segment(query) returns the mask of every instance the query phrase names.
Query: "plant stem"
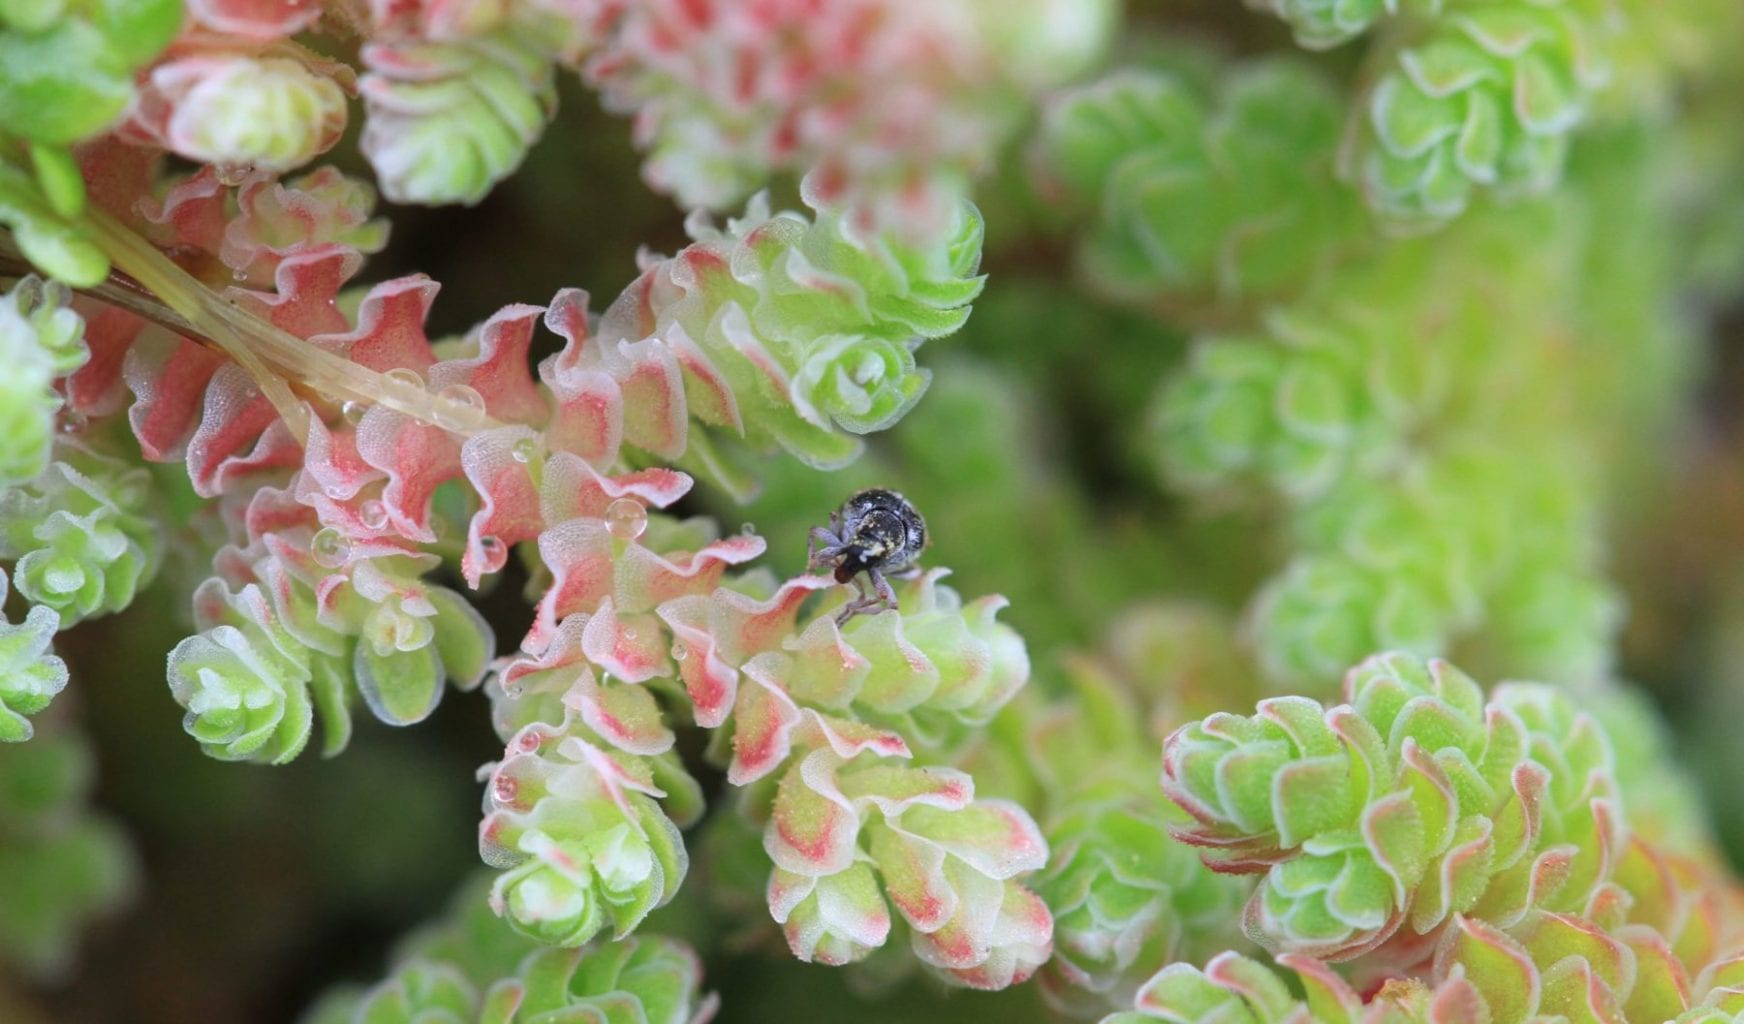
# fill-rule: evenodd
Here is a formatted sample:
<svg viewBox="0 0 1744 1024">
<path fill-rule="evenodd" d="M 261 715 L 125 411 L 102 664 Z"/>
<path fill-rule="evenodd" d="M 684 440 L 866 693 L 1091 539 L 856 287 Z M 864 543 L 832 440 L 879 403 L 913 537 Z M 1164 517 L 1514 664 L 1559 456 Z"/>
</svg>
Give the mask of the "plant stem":
<svg viewBox="0 0 1744 1024">
<path fill-rule="evenodd" d="M 481 412 L 458 430 L 450 417 L 438 417 L 436 397 L 425 387 L 400 382 L 298 338 L 229 301 L 183 270 L 142 238 L 95 207 L 87 215 L 92 231 L 113 263 L 153 297 L 130 292 L 120 282 L 109 282 L 90 291 L 95 297 L 118 304 L 197 341 L 208 343 L 230 356 L 249 373 L 300 441 L 306 441 L 310 410 L 294 391 L 302 391 L 337 405 L 352 402 L 383 406 L 425 423 L 466 435 L 500 427 L 502 423 Z M 158 303 L 167 308 L 145 309 Z"/>
</svg>

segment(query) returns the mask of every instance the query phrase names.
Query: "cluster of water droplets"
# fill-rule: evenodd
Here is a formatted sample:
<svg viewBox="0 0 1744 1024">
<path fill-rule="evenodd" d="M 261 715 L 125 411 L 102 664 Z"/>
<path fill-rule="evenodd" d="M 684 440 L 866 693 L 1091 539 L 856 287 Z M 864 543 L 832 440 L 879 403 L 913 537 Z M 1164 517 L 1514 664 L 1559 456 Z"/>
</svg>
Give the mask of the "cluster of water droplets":
<svg viewBox="0 0 1744 1024">
<path fill-rule="evenodd" d="M 403 408 L 428 411 L 430 420 L 438 427 L 458 433 L 470 432 L 489 422 L 485 402 L 478 390 L 463 384 L 448 385 L 431 394 L 423 376 L 410 368 L 389 369 L 380 375 L 382 387 Z M 349 560 L 352 545 L 342 533 L 331 527 L 324 527 L 315 534 L 310 547 L 315 561 L 326 568 L 341 569 Z M 365 528 L 373 532 L 385 531 L 391 519 L 387 506 L 379 498 L 368 498 L 358 506 L 358 519 Z M 371 404 L 363 400 L 346 400 L 340 407 L 340 415 L 346 423 L 355 426 L 362 422 Z M 535 440 L 528 438 L 516 443 L 513 453 L 516 460 L 524 463 L 533 460 L 539 446 Z M 327 487 L 328 496 L 342 501 L 351 496 L 340 484 Z M 488 551 L 502 542 L 492 536 L 481 539 Z"/>
<path fill-rule="evenodd" d="M 460 433 L 471 431 L 484 426 L 488 418 L 484 398 L 476 389 L 464 384 L 450 384 L 431 393 L 423 376 L 411 369 L 402 367 L 388 370 L 381 375 L 384 388 L 402 407 L 417 410 L 428 410 L 428 419 L 442 429 Z M 365 403 L 352 401 L 344 404 L 341 411 L 347 421 L 355 424 L 360 421 L 367 407 Z"/>
</svg>

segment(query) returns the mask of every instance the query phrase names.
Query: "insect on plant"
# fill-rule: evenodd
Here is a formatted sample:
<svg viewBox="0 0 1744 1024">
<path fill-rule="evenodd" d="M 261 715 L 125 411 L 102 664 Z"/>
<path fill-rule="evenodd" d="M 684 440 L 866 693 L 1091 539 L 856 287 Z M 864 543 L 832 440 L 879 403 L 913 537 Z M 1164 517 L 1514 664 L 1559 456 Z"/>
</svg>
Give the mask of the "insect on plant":
<svg viewBox="0 0 1744 1024">
<path fill-rule="evenodd" d="M 831 513 L 829 526 L 812 528 L 808 545 L 808 567 L 814 570 L 829 567 L 837 582 L 846 584 L 863 572 L 870 585 L 840 610 L 836 620 L 839 626 L 858 613 L 897 608 L 896 598 L 886 576 L 912 574 L 927 540 L 924 520 L 911 503 L 898 493 L 884 489 L 868 489 L 855 493 L 837 510 Z"/>
</svg>

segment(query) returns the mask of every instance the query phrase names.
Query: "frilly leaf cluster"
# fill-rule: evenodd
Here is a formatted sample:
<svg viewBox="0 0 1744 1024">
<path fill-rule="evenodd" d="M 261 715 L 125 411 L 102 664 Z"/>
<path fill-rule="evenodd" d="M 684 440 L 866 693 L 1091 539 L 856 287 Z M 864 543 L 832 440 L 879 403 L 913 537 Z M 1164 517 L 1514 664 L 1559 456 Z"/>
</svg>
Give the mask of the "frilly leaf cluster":
<svg viewBox="0 0 1744 1024">
<path fill-rule="evenodd" d="M 86 286 L 103 279 L 108 262 L 85 221 L 84 189 L 67 147 L 110 130 L 130 144 L 168 152 L 239 178 L 255 170 L 281 174 L 303 167 L 345 138 L 353 98 L 362 100 L 360 147 L 386 197 L 401 203 L 474 205 L 519 166 L 554 114 L 558 71 L 576 72 L 615 111 L 632 117 L 648 180 L 690 208 L 730 209 L 779 174 L 805 178 L 808 194 L 850 218 L 859 234 L 928 238 L 965 198 L 967 181 L 988 172 L 1042 92 L 1071 78 L 1101 54 L 1113 32 L 1115 4 L 1027 0 L 1016 18 L 1008 5 L 976 2 L 955 13 L 907 0 L 852 0 L 821 11 L 805 3 L 778 3 L 750 12 L 729 4 L 523 0 L 414 4 L 229 3 L 217 0 L 143 3 L 11 4 L 1 16 L 0 46 L 8 72 L 0 81 L 0 137 L 18 143 L 0 165 L 0 214 L 29 258 L 50 275 Z M 354 38 L 332 57 L 310 46 L 314 32 Z"/>
<path fill-rule="evenodd" d="M 464 886 L 448 917 L 416 932 L 403 945 L 384 979 L 365 989 L 339 989 L 323 997 L 303 1017 L 304 1024 L 383 1024 L 440 1021 L 474 1024 L 523 1024 L 546 1020 L 635 1021 L 651 1024 L 703 1024 L 714 1014 L 715 996 L 702 992 L 702 963 L 682 941 L 657 935 L 644 935 L 585 948 L 543 949 L 519 936 L 483 910 L 475 886 Z"/>
<path fill-rule="evenodd" d="M 1406 946 L 1432 935 L 1458 913 L 1509 926 L 1533 909 L 1579 914 L 1606 879 L 1622 838 L 1610 748 L 1598 726 L 1553 688 L 1520 684 L 1500 687 L 1486 704 L 1482 688 L 1447 664 L 1394 655 L 1380 657 L 1352 670 L 1345 683 L 1346 703 L 1330 710 L 1303 698 L 1270 698 L 1252 719 L 1218 714 L 1172 735 L 1165 751 L 1164 790 L 1196 820 L 1178 833 L 1221 869 L 1265 875 L 1245 914 L 1248 933 L 1269 946 L 1337 960 L 1371 953 L 1390 940 Z"/>
<path fill-rule="evenodd" d="M 1739 893 L 1705 850 L 1656 829 L 1647 807 L 1647 833 L 1634 828 L 1618 774 L 1666 764 L 1635 751 L 1621 769 L 1605 727 L 1563 691 L 1538 684 L 1504 683 L 1489 694 L 1447 663 L 1394 654 L 1378 656 L 1350 671 L 1343 704 L 1329 709 L 1297 697 L 1262 701 L 1256 716 L 1214 715 L 1176 731 L 1165 747 L 1164 788 L 1195 820 L 1176 832 L 1218 870 L 1260 874 L 1245 920 L 1249 931 L 1298 979 L 1292 986 L 1259 961 L 1229 951 L 1199 969 L 1182 962 L 1165 967 L 1140 989 L 1132 1011 L 1108 1018 L 1126 1024 L 1145 1020 L 1470 1021 L 1569 1019 L 1623 1022 L 1702 1018 L 1729 1004 Z"/>
<path fill-rule="evenodd" d="M 1442 227 L 1471 208 L 1547 192 L 1562 180 L 1571 143 L 1601 109 L 1640 111 L 1656 102 L 1672 45 L 1661 38 L 1685 16 L 1603 0 L 1490 0 L 1449 4 L 1439 0 L 1248 0 L 1290 23 L 1299 44 L 1311 50 L 1331 49 L 1374 30 L 1349 84 L 1311 65 L 1274 59 L 1223 66 L 1210 75 L 1192 58 L 1125 68 L 1053 100 L 1040 142 L 1042 190 L 1063 192 L 1090 222 L 1084 251 L 1092 282 L 1122 297 L 1178 307 L 1183 299 L 1254 297 L 1299 281 L 1376 233 L 1410 233 Z M 1616 81 L 1612 70 L 1645 47 L 1654 55 Z M 1375 217 L 1357 216 L 1351 207 L 1365 203 Z"/>
<path fill-rule="evenodd" d="M 664 679 L 681 688 L 696 724 L 716 730 L 714 748 L 733 784 L 746 787 L 746 810 L 763 825 L 769 908 L 799 958 L 837 964 L 861 960 L 892 937 L 894 904 L 919 959 L 971 986 L 1002 987 L 1027 977 L 1048 953 L 1051 921 L 1044 905 L 1015 879 L 1042 866 L 1047 846 L 1016 805 L 976 798 L 970 776 L 942 765 L 906 765 L 917 749 L 943 756 L 1011 697 L 1028 676 L 1022 641 L 993 618 L 1003 601 L 993 598 L 965 604 L 932 573 L 898 587 L 900 609 L 837 626 L 833 612 L 845 595 L 828 579 L 804 576 L 762 593 L 754 577 L 710 588 L 720 569 L 695 583 L 620 574 L 609 592 L 585 599 L 557 579 L 549 636 L 536 624 L 531 645 L 542 651 L 505 662 L 488 687 L 510 755 L 492 769 L 483 836 L 487 857 L 509 869 L 497 882 L 497 902 L 522 931 L 578 942 L 611 920 L 621 934 L 672 893 L 687 864 L 674 825 L 694 820 L 698 800 L 694 784 L 672 758 L 673 737 L 649 691 Z M 630 569 L 644 544 L 682 536 L 681 525 L 656 515 L 617 559 Z M 650 606 L 647 584 L 695 590 Z M 827 590 L 830 596 L 801 622 L 797 619 L 809 596 Z M 717 543 L 724 553 L 760 538 Z"/>
<path fill-rule="evenodd" d="M 1436 15 L 1442 10 L 1442 0 L 1247 0 L 1247 6 L 1270 13 L 1288 22 L 1298 43 L 1305 48 L 1315 50 L 1335 47 L 1361 35 L 1384 19 L 1401 15 Z"/>
<path fill-rule="evenodd" d="M 1332 81 L 1308 64 L 1279 57 L 1235 66 L 1211 77 L 1185 59 L 1125 69 L 1056 97 L 1048 109 L 1036 156 L 1042 187 L 1082 210 L 1087 222 L 1079 257 L 1088 283 L 1119 298 L 1186 311 L 1289 295 L 1361 241 L 1369 226 L 1355 196 L 1333 176 L 1343 108 Z"/>
<path fill-rule="evenodd" d="M 1278 970 L 1235 952 L 1220 953 L 1201 969 L 1176 963 L 1157 973 L 1138 994 L 1133 1010 L 1105 1018 L 1107 1024 L 1224 1019 L 1263 1021 L 1466 1024 L 1477 1022 L 1575 1020 L 1599 1022 L 1730 1021 L 1737 1011 L 1739 959 L 1723 943 L 1737 941 L 1736 928 L 1720 924 L 1719 915 L 1736 911 L 1737 891 L 1639 843 L 1632 845 L 1620 871 L 1615 900 L 1591 917 L 1539 911 L 1504 929 L 1475 918 L 1457 915 L 1416 974 L 1392 977 L 1361 996 L 1348 977 L 1313 957 L 1294 952 L 1277 955 Z"/>
<path fill-rule="evenodd" d="M 247 514 L 250 535 L 245 546 L 230 546 L 218 554 L 220 573 L 195 592 L 195 621 L 201 632 L 182 641 L 170 654 L 168 671 L 172 695 L 186 710 L 184 726 L 210 755 L 228 760 L 288 761 L 302 751 L 318 718 L 324 728 L 326 754 L 342 750 L 350 735 L 349 707 L 359 698 L 380 721 L 406 725 L 427 717 L 441 697 L 446 679 L 468 688 L 481 681 L 494 641 L 487 624 L 456 592 L 420 579 L 438 560 L 391 543 L 355 547 L 319 525 L 313 512 L 274 489 L 258 490 Z"/>
<path fill-rule="evenodd" d="M 1381 24 L 1386 34 L 1371 46 L 1372 72 L 1364 76 L 1350 111 L 1339 171 L 1360 188 L 1370 207 L 1393 227 L 1408 230 L 1439 226 L 1464 212 L 1481 193 L 1502 196 L 1544 192 L 1559 182 L 1572 133 L 1589 118 L 1597 96 L 1611 78 L 1612 54 L 1632 32 L 1621 26 L 1622 6 L 1603 0 L 1546 0 L 1525 4 L 1502 2 L 1444 3 L 1439 0 L 1251 0 L 1250 5 L 1271 11 L 1290 23 L 1300 44 L 1313 50 L 1337 46 Z"/>
<path fill-rule="evenodd" d="M 1365 97 L 1368 131 L 1358 135 L 1347 157 L 1349 168 L 1375 210 L 1405 225 L 1441 223 L 1465 210 L 1478 189 L 1492 189 L 1501 194 L 1544 192 L 1560 179 L 1571 130 L 1585 120 L 1593 95 L 1609 75 L 1605 55 L 1612 6 L 1602 0 L 1574 0 L 1523 6 L 1505 3 L 1458 5 L 1397 53 L 1397 65 L 1374 80 Z"/>
<path fill-rule="evenodd" d="M 778 446 L 815 466 L 837 467 L 855 458 L 863 446 L 854 436 L 884 429 L 910 410 L 925 390 L 931 374 L 916 365 L 914 352 L 924 341 L 953 333 L 963 324 L 984 280 L 977 275 L 983 230 L 979 213 L 967 202 L 943 213 L 936 242 L 916 246 L 891 237 L 858 237 L 838 216 L 821 209 L 813 222 L 793 213 L 772 214 L 761 196 L 722 229 L 696 217 L 687 225 L 696 242 L 670 259 L 654 263 L 606 312 L 600 326 L 600 346 L 655 337 L 697 383 L 693 416 L 762 448 Z M 682 434 L 644 447 L 671 458 L 684 451 Z"/>
<path fill-rule="evenodd" d="M 638 145 L 649 151 L 643 175 L 656 189 L 673 193 L 685 207 L 730 208 L 777 173 L 803 177 L 809 197 L 845 212 L 858 232 L 928 237 L 959 202 L 969 179 L 987 173 L 1039 94 L 1070 79 L 1095 60 L 1110 42 L 1118 7 L 1103 0 L 1024 0 L 1018 4 L 972 0 L 945 10 L 911 0 L 848 0 L 823 6 L 782 2 L 751 12 L 723 2 L 691 7 L 668 0 L 618 5 L 585 72 L 609 108 L 633 116 Z"/>
<path fill-rule="evenodd" d="M 85 323 L 68 305 L 70 297 L 64 286 L 31 276 L 20 281 L 0 301 L 0 359 L 9 370 L 0 383 L 0 489 L 35 479 L 47 466 L 56 426 L 56 416 L 64 401 L 52 387 L 54 380 L 74 371 L 88 358 L 82 338 Z"/>
<path fill-rule="evenodd" d="M 65 662 L 51 651 L 52 640 L 59 626 L 59 617 L 51 608 L 38 605 L 31 607 L 21 623 L 13 624 L 0 615 L 0 742 L 12 743 L 28 740 L 34 735 L 34 728 L 28 718 L 42 711 L 65 688 L 69 675 Z M 0 605 L 4 604 L 10 590 L 8 578 L 0 572 Z"/>
<path fill-rule="evenodd" d="M 1526 941 L 1546 922 L 1576 921 L 1578 926 L 1608 930 L 1648 916 L 1664 924 L 1668 895 L 1643 878 L 1679 870 L 1629 826 L 1611 743 L 1603 725 L 1560 690 L 1540 684 L 1506 683 L 1489 694 L 1447 663 L 1394 654 L 1378 656 L 1352 670 L 1345 682 L 1345 703 L 1329 709 L 1303 698 L 1266 699 L 1252 718 L 1219 713 L 1175 732 L 1165 746 L 1163 788 L 1195 821 L 1176 832 L 1217 869 L 1263 876 L 1244 917 L 1250 935 L 1274 951 L 1363 964 L 1408 966 L 1430 951 L 1470 940 L 1468 919 Z M 1708 934 L 1690 954 L 1710 955 L 1723 939 Z M 1670 922 L 1662 941 L 1676 947 L 1686 923 Z M 1735 898 L 1723 885 L 1701 900 Z"/>
<path fill-rule="evenodd" d="M 371 43 L 361 54 L 368 71 L 358 86 L 365 102 L 366 122 L 359 146 L 372 165 L 385 197 L 395 202 L 476 204 L 498 183 L 513 172 L 542 133 L 555 107 L 554 69 L 547 45 L 534 27 L 511 24 L 467 38 Z"/>
<path fill-rule="evenodd" d="M 1157 739 L 1181 709 L 1174 699 L 1192 700 L 1191 680 L 1203 685 L 1202 698 L 1226 687 L 1241 692 L 1240 673 L 1220 674 L 1215 652 L 1220 643 L 1201 609 L 1175 606 L 1138 612 L 1118 624 L 1103 658 L 1072 658 L 1051 698 L 1026 690 L 964 764 L 1036 813 L 1051 853 L 1048 866 L 1035 877 L 1035 889 L 1055 915 L 1054 956 L 1038 976 L 1048 1001 L 1058 1012 L 1081 1019 L 1128 1005 L 1144 979 L 1161 963 L 1198 962 L 1239 942 L 1239 906 L 1251 887 L 1246 879 L 1215 872 L 1170 831 L 1191 821 L 1154 786 Z M 1205 644 L 1170 657 L 1170 644 L 1188 630 Z M 1202 710 L 1223 704 L 1214 697 Z"/>
<path fill-rule="evenodd" d="M 1625 165 L 1651 158 L 1639 134 L 1596 137 L 1574 166 L 1581 189 L 1564 189 L 1555 202 L 1469 217 L 1433 239 L 1396 242 L 1343 265 L 1307 297 L 1266 313 L 1257 329 L 1204 336 L 1160 393 L 1151 424 L 1163 473 L 1174 484 L 1211 497 L 1265 493 L 1289 508 L 1286 536 L 1295 556 L 1260 590 L 1251 607 L 1252 640 L 1271 677 L 1295 683 L 1326 677 L 1370 650 L 1391 646 L 1429 653 L 1477 636 L 1493 663 L 1554 679 L 1587 678 L 1606 670 L 1621 607 L 1602 573 L 1600 523 L 1620 483 L 1640 471 L 1635 453 L 1605 463 L 1585 452 L 1638 452 L 1653 432 L 1619 435 L 1604 396 L 1629 393 L 1634 424 L 1664 423 L 1663 403 L 1679 388 L 1688 347 L 1641 315 L 1669 300 L 1662 237 L 1641 197 L 1618 189 Z M 1627 273 L 1614 261 L 1615 236 L 1596 244 L 1599 229 L 1630 232 L 1637 258 Z M 1583 358 L 1573 367 L 1560 355 L 1569 335 L 1583 337 Z M 1560 241 L 1523 261 L 1527 236 Z"/>
<path fill-rule="evenodd" d="M 54 448 L 54 460 L 32 480 L 0 491 L 0 560 L 12 561 L 12 586 L 32 604 L 55 612 L 62 629 L 89 618 L 121 611 L 131 604 L 139 589 L 150 581 L 162 562 L 162 526 L 148 511 L 153 491 L 148 473 L 137 465 L 74 438 L 59 438 Z"/>
</svg>

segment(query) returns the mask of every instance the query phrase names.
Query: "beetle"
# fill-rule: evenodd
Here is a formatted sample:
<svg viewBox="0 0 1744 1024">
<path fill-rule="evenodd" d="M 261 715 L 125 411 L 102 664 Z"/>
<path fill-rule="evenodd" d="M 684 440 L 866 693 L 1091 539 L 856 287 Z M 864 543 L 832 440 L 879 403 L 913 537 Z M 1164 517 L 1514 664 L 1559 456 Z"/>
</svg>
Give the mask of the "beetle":
<svg viewBox="0 0 1744 1024">
<path fill-rule="evenodd" d="M 870 587 L 861 586 L 860 595 L 846 604 L 836 618 L 839 626 L 858 613 L 898 607 L 895 594 L 886 576 L 911 573 L 928 540 L 924 519 L 909 501 L 892 490 L 873 488 L 854 493 L 830 516 L 829 526 L 811 529 L 808 544 L 808 567 L 813 570 L 830 569 L 836 582 L 846 584 L 863 572 Z"/>
</svg>

